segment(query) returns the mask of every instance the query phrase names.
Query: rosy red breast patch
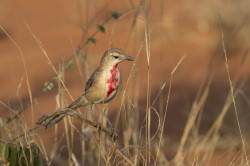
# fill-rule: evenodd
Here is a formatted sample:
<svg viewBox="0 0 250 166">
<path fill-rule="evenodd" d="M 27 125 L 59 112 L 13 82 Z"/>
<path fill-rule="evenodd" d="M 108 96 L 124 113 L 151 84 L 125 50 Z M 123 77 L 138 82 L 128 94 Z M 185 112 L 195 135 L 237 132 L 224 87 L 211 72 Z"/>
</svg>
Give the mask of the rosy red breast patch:
<svg viewBox="0 0 250 166">
<path fill-rule="evenodd" d="M 112 66 L 114 67 L 110 70 L 111 76 L 106 82 L 107 84 L 108 82 L 108 86 L 107 97 L 116 89 L 118 85 L 117 86 L 118 80 L 117 75 L 118 69 L 117 71 L 117 66 Z"/>
</svg>

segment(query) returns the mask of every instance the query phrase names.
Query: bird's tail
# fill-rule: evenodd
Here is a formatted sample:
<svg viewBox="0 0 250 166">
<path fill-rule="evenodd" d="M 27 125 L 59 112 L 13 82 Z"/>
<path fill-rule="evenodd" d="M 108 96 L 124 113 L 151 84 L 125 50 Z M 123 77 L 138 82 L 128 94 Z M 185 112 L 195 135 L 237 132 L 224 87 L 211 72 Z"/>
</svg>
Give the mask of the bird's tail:
<svg viewBox="0 0 250 166">
<path fill-rule="evenodd" d="M 71 111 L 76 110 L 77 108 L 89 105 L 89 104 L 88 100 L 87 100 L 85 95 L 81 95 L 80 97 L 68 106 L 62 109 L 58 109 L 58 110 L 52 113 L 47 115 L 43 115 L 37 122 L 38 125 L 42 125 L 46 127 L 46 128 L 50 128 L 52 127 L 66 116 L 67 116 L 67 113 Z"/>
<path fill-rule="evenodd" d="M 76 109 L 80 107 L 83 107 L 89 105 L 89 104 L 88 100 L 87 100 L 85 95 L 81 95 L 81 96 L 68 106 L 67 107 L 67 108 L 75 110 Z"/>
</svg>

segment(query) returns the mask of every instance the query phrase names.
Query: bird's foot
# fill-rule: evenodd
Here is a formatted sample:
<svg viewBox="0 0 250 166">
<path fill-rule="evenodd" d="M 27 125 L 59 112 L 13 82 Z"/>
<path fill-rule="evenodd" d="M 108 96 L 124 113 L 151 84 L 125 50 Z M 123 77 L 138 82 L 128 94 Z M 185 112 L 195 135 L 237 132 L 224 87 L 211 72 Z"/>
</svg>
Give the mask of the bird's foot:
<svg viewBox="0 0 250 166">
<path fill-rule="evenodd" d="M 115 143 L 118 138 L 118 135 L 113 127 L 110 127 L 109 130 L 111 131 L 109 131 L 111 139 L 112 139 Z"/>
<path fill-rule="evenodd" d="M 94 120 L 95 124 L 95 128 L 96 127 L 98 132 L 100 132 L 102 128 L 101 124 L 99 122 L 95 121 Z"/>
</svg>

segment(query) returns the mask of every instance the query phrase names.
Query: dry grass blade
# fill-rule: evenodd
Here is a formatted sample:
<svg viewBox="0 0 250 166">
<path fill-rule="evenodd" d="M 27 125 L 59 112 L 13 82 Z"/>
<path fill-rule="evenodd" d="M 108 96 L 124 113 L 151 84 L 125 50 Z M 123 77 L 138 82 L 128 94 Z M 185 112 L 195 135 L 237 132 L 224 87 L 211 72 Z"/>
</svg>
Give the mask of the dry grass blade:
<svg viewBox="0 0 250 166">
<path fill-rule="evenodd" d="M 208 82 L 204 89 L 203 90 L 200 96 L 193 102 L 190 113 L 189 114 L 187 122 L 185 126 L 183 134 L 176 154 L 174 158 L 174 163 L 177 165 L 181 165 L 183 158 L 183 153 L 184 147 L 185 145 L 191 130 L 199 113 L 203 107 L 206 102 L 209 93 L 210 87 L 210 83 L 212 82 Z"/>
<path fill-rule="evenodd" d="M 24 22 L 26 27 L 38 45 L 48 62 L 48 63 L 52 68 L 56 75 L 57 76 L 59 76 L 59 72 L 56 69 L 49 57 L 44 47 L 42 42 L 39 39 L 34 33 L 29 25 L 23 15 L 19 12 L 23 21 Z M 73 102 L 73 97 L 72 97 L 63 81 L 60 77 L 58 77 L 61 83 L 72 100 Z M 28 87 L 30 99 L 31 101 L 32 113 L 33 111 L 32 100 L 32 96 L 31 91 L 28 80 L 27 81 Z M 17 47 L 20 51 L 22 55 L 22 52 L 20 48 L 19 46 L 18 48 L 18 45 L 14 42 L 14 43 Z M 24 62 L 24 58 L 23 61 L 26 73 L 27 75 L 26 66 Z M 17 6 L 17 10 L 19 10 L 18 8 Z M 13 39 L 11 40 L 15 41 Z M 23 55 L 22 56 L 23 58 Z"/>
<path fill-rule="evenodd" d="M 11 41 L 15 46 L 17 48 L 21 55 L 23 65 L 25 74 L 26 76 L 26 82 L 28 90 L 29 97 L 31 109 L 32 119 L 32 126 L 34 123 L 34 116 L 33 101 L 32 93 L 29 79 L 28 74 L 28 73 L 27 69 L 26 64 L 23 53 L 21 48 L 9 34 L 0 24 L 1 31 L 2 30 Z"/>
<path fill-rule="evenodd" d="M 222 46 L 224 54 L 225 61 L 225 65 L 228 77 L 228 79 L 230 86 L 231 95 L 233 103 L 234 109 L 235 114 L 238 128 L 242 144 L 243 151 L 245 156 L 246 164 L 247 165 L 249 166 L 249 163 L 247 153 L 245 142 L 242 132 L 239 119 L 238 114 L 236 103 L 234 95 L 234 89 L 231 78 L 229 70 L 227 55 L 227 52 L 225 46 L 224 37 L 224 33 L 222 25 L 221 18 L 219 17 L 220 26 L 221 34 L 221 38 Z"/>
<path fill-rule="evenodd" d="M 184 54 L 180 60 L 179 60 L 177 64 L 174 68 L 171 73 L 168 92 L 167 99 L 167 101 L 165 109 L 165 112 L 162 124 L 161 123 L 162 127 L 160 135 L 160 138 L 158 146 L 158 149 L 156 154 L 156 158 L 154 164 L 155 165 L 157 164 L 157 160 L 160 152 L 160 149 L 161 145 L 160 147 L 163 138 L 164 124 L 165 126 L 166 116 L 167 112 L 169 103 L 170 95 L 172 86 L 173 76 L 175 72 L 185 58 L 186 56 L 186 54 Z"/>
<path fill-rule="evenodd" d="M 12 141 L 14 142 L 15 141 L 21 138 L 27 136 L 25 135 L 30 135 L 35 132 L 35 131 L 41 127 L 42 126 L 37 126 L 33 128 L 28 130 L 24 133 L 18 136 L 11 140 Z"/>
</svg>

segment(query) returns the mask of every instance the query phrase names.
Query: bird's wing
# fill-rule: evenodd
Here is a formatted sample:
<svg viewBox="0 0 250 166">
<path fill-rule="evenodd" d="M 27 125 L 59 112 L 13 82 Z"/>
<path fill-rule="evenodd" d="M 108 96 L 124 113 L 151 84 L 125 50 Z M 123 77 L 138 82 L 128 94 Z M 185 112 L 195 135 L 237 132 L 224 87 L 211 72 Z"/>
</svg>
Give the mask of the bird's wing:
<svg viewBox="0 0 250 166">
<path fill-rule="evenodd" d="M 98 70 L 96 70 L 91 76 L 86 83 L 85 88 L 85 92 L 87 90 L 95 83 L 96 79 L 96 75 L 98 75 Z"/>
</svg>

